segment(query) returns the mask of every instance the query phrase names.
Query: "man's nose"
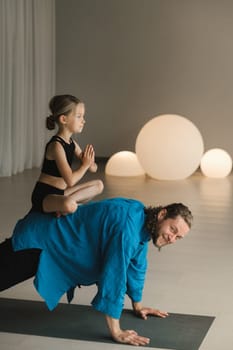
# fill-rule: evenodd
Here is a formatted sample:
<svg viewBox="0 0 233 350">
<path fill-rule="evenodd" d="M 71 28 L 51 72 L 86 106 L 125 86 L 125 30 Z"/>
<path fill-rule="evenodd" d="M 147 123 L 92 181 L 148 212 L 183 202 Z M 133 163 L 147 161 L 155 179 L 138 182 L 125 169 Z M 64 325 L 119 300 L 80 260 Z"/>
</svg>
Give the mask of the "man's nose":
<svg viewBox="0 0 233 350">
<path fill-rule="evenodd" d="M 169 243 L 174 243 L 176 240 L 176 234 L 171 233 L 171 235 L 170 233 L 168 237 L 169 239 Z"/>
</svg>

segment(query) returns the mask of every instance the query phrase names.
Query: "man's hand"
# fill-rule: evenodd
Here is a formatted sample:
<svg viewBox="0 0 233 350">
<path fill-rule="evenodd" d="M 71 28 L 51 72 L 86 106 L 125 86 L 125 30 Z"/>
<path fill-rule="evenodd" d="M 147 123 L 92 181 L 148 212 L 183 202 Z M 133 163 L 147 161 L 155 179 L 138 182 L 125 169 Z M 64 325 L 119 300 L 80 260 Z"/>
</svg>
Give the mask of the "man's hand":
<svg viewBox="0 0 233 350">
<path fill-rule="evenodd" d="M 140 344 L 141 346 L 149 344 L 150 340 L 151 339 L 141 336 L 140 336 L 133 330 L 120 330 L 118 333 L 113 335 L 113 339 L 117 342 L 122 343 L 139 346 Z"/>
<path fill-rule="evenodd" d="M 135 314 L 139 317 L 145 320 L 146 320 L 148 315 L 156 316 L 159 317 L 164 318 L 168 316 L 170 315 L 168 313 L 164 311 L 160 311 L 160 310 L 147 307 L 143 307 L 141 303 L 142 302 L 132 302 L 132 306 Z"/>
<path fill-rule="evenodd" d="M 115 319 L 107 315 L 105 315 L 107 323 L 113 339 L 117 342 L 127 344 L 139 346 L 147 345 L 149 343 L 150 339 L 142 336 L 140 336 L 133 330 L 123 330 L 121 329 L 119 319 Z"/>
<path fill-rule="evenodd" d="M 140 317 L 145 320 L 146 320 L 148 315 L 156 316 L 158 317 L 165 318 L 170 315 L 167 312 L 147 307 L 143 307 L 139 310 L 134 310 L 135 314 L 139 317 Z"/>
</svg>

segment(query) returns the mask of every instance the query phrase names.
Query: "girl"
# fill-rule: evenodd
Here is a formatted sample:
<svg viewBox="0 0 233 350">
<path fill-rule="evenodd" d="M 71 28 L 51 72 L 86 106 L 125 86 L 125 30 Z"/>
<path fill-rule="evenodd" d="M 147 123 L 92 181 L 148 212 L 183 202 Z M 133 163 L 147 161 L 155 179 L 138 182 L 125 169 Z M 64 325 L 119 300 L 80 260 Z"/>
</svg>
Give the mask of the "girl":
<svg viewBox="0 0 233 350">
<path fill-rule="evenodd" d="M 77 143 L 71 138 L 72 134 L 82 132 L 85 122 L 84 116 L 85 114 L 85 107 L 83 102 L 71 95 L 57 95 L 52 98 L 49 105 L 52 114 L 46 118 L 46 125 L 49 130 L 55 129 L 56 123 L 59 129 L 46 145 L 44 159 L 40 176 L 36 184 L 32 194 L 32 211 L 39 211 L 47 213 L 55 211 L 57 216 L 73 213 L 77 209 L 78 204 L 89 200 L 103 191 L 103 184 L 101 180 L 90 181 L 82 184 L 77 184 L 87 171 L 96 172 L 98 167 L 95 161 L 95 153 L 92 145 L 87 145 L 83 152 Z M 71 166 L 74 156 L 80 159 L 82 164 L 78 169 L 72 170 Z"/>
</svg>

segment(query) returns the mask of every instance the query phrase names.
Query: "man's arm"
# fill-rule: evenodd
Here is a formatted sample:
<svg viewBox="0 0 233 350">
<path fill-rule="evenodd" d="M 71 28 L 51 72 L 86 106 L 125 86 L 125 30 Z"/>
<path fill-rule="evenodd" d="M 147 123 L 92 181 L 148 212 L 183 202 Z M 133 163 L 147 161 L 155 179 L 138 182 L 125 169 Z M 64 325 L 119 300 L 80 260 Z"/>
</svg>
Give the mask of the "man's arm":
<svg viewBox="0 0 233 350">
<path fill-rule="evenodd" d="M 139 346 L 137 345 L 147 345 L 151 339 L 140 336 L 133 330 L 123 330 L 121 329 L 119 319 L 115 319 L 107 315 L 105 315 L 108 326 L 109 329 L 113 339 L 117 342 L 122 343 Z"/>
</svg>

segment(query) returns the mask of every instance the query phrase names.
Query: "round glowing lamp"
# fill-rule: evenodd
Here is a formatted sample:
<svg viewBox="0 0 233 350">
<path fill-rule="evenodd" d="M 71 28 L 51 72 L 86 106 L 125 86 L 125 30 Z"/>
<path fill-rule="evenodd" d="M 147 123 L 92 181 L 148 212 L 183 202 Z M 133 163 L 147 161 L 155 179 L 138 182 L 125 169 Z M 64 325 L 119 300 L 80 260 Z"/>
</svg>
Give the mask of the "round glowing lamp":
<svg viewBox="0 0 233 350">
<path fill-rule="evenodd" d="M 139 162 L 137 156 L 134 152 L 126 151 L 122 151 L 117 153 L 116 153 L 110 157 L 107 163 L 105 168 L 105 172 L 107 175 L 118 176 L 124 176 L 128 177 L 133 176 L 138 176 L 146 174 Z"/>
<path fill-rule="evenodd" d="M 191 121 L 184 117 L 172 114 L 167 114 L 155 117 L 148 121 L 142 128 L 137 136 L 135 149 L 140 163 L 145 171 L 150 177 L 161 180 L 180 180 L 188 177 L 198 169 L 204 149 L 203 138 L 196 126 Z"/>
<path fill-rule="evenodd" d="M 216 148 L 214 149 L 208 150 L 203 156 L 201 160 L 200 167 L 203 174 L 208 177 L 217 178 L 223 178 L 229 175 L 232 169 L 232 159 L 230 155 L 224 150 L 222 149 Z"/>
</svg>

